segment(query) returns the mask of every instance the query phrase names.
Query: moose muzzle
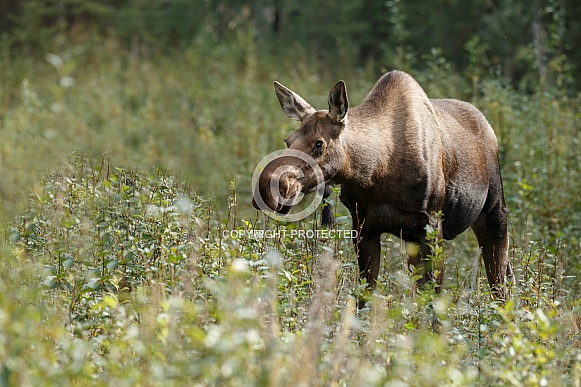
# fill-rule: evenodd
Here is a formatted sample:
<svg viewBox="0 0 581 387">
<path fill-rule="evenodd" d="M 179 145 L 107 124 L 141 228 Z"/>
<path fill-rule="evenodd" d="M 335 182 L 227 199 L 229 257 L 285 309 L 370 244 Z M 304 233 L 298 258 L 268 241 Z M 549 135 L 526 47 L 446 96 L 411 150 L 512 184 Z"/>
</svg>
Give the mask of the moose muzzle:
<svg viewBox="0 0 581 387">
<path fill-rule="evenodd" d="M 300 168 L 290 163 L 293 157 L 280 157 L 271 161 L 264 169 L 260 175 L 256 188 L 254 186 L 253 205 L 256 209 L 265 210 L 269 210 L 281 214 L 287 214 L 293 205 L 299 202 L 302 196 L 300 180 L 304 175 Z"/>
</svg>

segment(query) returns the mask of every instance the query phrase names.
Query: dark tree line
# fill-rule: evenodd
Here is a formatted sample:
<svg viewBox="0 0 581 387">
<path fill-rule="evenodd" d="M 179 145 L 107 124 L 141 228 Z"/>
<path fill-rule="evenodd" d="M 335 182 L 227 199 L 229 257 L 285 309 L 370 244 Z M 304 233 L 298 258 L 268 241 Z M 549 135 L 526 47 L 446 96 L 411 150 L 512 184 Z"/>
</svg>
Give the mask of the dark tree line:
<svg viewBox="0 0 581 387">
<path fill-rule="evenodd" d="M 414 61 L 420 66 L 423 57 L 436 51 L 461 72 L 478 63 L 477 72 L 497 72 L 515 81 L 525 81 L 535 84 L 555 84 L 577 89 L 581 88 L 581 3 L 577 0 L 269 0 L 22 0 L 0 0 L 0 32 L 3 44 L 15 49 L 34 49 L 47 44 L 56 32 L 69 32 L 81 26 L 103 33 L 113 33 L 128 45 L 137 41 L 164 46 L 178 46 L 186 44 L 204 32 L 223 40 L 236 31 L 245 30 L 255 39 L 271 49 L 301 46 L 310 52 L 325 58 L 339 60 L 343 57 L 355 57 L 358 64 L 390 58 L 399 58 L 399 62 Z"/>
</svg>

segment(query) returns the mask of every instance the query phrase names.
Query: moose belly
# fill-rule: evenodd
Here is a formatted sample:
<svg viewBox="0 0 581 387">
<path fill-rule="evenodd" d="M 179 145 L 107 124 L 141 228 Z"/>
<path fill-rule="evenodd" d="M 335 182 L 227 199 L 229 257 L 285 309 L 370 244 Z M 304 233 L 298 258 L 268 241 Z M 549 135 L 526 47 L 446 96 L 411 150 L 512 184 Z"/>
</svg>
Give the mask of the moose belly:
<svg viewBox="0 0 581 387">
<path fill-rule="evenodd" d="M 368 205 L 365 213 L 363 225 L 365 230 L 373 234 L 378 234 L 386 232 L 410 241 L 418 241 L 420 237 L 424 232 L 425 225 L 427 222 L 427 217 L 420 211 L 408 212 L 396 206 L 385 203 L 384 204 Z"/>
<path fill-rule="evenodd" d="M 428 222 L 427 214 L 441 210 L 443 214 L 443 237 L 448 240 L 454 238 L 471 226 L 479 215 L 484 205 L 487 195 L 486 190 L 473 188 L 467 189 L 464 185 L 463 189 L 448 187 L 444 208 L 436 208 L 424 211 L 419 208 L 412 209 L 398 205 L 392 202 L 367 201 L 366 205 L 360 207 L 359 216 L 364 219 L 363 224 L 364 229 L 372 234 L 380 234 L 386 232 L 410 241 L 417 241 L 425 233 L 425 226 Z"/>
<path fill-rule="evenodd" d="M 461 187 L 453 184 L 449 184 L 446 191 L 446 199 L 442 210 L 443 214 L 443 235 L 445 239 L 452 239 L 470 227 L 479 215 L 485 203 L 487 195 L 487 189 L 483 187 L 467 186 L 465 185 Z"/>
</svg>

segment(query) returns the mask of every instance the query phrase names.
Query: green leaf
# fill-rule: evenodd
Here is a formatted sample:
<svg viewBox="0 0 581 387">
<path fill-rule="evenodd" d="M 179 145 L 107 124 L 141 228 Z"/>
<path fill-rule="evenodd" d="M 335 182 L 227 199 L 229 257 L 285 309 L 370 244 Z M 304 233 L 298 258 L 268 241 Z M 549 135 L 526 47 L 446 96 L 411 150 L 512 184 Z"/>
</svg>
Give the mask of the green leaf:
<svg viewBox="0 0 581 387">
<path fill-rule="evenodd" d="M 72 257 L 67 259 L 63 262 L 63 268 L 65 271 L 72 267 L 74 263 L 74 259 Z"/>
<path fill-rule="evenodd" d="M 45 286 L 51 289 L 56 287 L 56 276 L 48 276 L 44 279 L 43 283 Z"/>
<path fill-rule="evenodd" d="M 21 234 L 18 230 L 14 230 L 16 231 L 11 232 L 9 236 L 9 240 L 11 243 L 15 243 L 16 242 L 20 239 L 21 235 Z"/>
<path fill-rule="evenodd" d="M 416 275 L 412 276 L 412 281 L 415 282 L 421 279 L 422 277 L 423 279 L 423 275 Z"/>
<path fill-rule="evenodd" d="M 107 263 L 107 267 L 109 271 L 111 271 L 117 268 L 119 263 L 116 259 L 112 259 Z"/>
</svg>

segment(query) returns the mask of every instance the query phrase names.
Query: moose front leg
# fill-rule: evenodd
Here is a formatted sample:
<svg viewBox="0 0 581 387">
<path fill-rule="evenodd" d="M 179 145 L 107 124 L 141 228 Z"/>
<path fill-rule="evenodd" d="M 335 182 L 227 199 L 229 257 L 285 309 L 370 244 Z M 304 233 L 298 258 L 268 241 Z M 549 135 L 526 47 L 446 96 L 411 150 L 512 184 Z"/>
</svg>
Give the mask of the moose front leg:
<svg viewBox="0 0 581 387">
<path fill-rule="evenodd" d="M 358 257 L 358 261 L 360 273 L 360 280 L 366 282 L 370 290 L 372 290 L 376 287 L 380 264 L 380 235 L 370 235 L 362 230 L 358 234 L 353 240 L 356 253 Z M 358 309 L 365 307 L 366 299 L 360 296 L 358 302 Z"/>
<path fill-rule="evenodd" d="M 444 272 L 443 239 L 443 232 L 441 215 L 434 214 L 429 217 L 429 221 L 424 233 L 419 239 L 419 253 L 414 256 L 408 256 L 408 264 L 415 267 L 414 274 L 419 275 L 418 284 L 423 287 L 426 283 L 432 283 L 436 293 L 440 293 L 443 284 Z"/>
</svg>

